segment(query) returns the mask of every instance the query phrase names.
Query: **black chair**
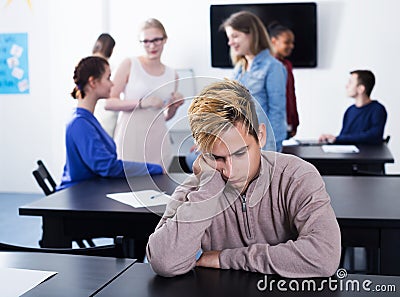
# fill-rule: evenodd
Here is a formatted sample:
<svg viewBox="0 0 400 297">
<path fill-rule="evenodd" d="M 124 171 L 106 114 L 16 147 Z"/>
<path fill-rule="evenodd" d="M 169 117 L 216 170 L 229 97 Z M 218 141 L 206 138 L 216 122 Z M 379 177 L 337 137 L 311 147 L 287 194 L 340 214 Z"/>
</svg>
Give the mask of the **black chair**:
<svg viewBox="0 0 400 297">
<path fill-rule="evenodd" d="M 188 167 L 186 163 L 186 157 L 184 156 L 174 156 L 172 160 L 171 164 L 169 167 L 168 172 L 173 173 L 192 173 L 192 170 L 189 168 Z"/>
<path fill-rule="evenodd" d="M 56 184 L 54 180 L 51 176 L 49 172 L 42 161 L 38 160 L 37 162 L 38 168 L 33 171 L 32 173 L 35 179 L 47 197 L 56 191 Z M 78 244 L 79 248 L 85 248 L 87 247 L 83 241 L 84 240 L 76 239 L 78 240 L 73 240 Z M 96 246 L 92 240 L 93 239 L 85 239 L 85 240 L 89 246 L 90 247 L 94 247 Z M 41 241 L 39 241 L 39 245 L 41 246 Z"/>
<path fill-rule="evenodd" d="M 37 161 L 38 168 L 32 172 L 33 175 L 39 185 L 42 189 L 46 196 L 48 196 L 56 191 L 56 184 L 44 164 L 41 160 Z"/>
<path fill-rule="evenodd" d="M 121 236 L 119 236 L 114 239 L 114 244 L 93 247 L 72 249 L 73 248 L 40 248 L 20 246 L 4 243 L 0 243 L 0 251 L 30 252 L 51 253 L 66 254 L 81 255 L 96 256 L 109 257 L 122 258 L 126 258 L 125 246 L 124 238 Z"/>
</svg>

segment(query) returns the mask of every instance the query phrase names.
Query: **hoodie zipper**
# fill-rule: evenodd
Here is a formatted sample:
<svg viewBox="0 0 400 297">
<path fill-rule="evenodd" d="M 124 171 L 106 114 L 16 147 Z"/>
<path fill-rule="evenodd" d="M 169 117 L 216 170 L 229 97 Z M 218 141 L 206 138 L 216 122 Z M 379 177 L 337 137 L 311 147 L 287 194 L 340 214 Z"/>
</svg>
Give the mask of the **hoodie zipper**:
<svg viewBox="0 0 400 297">
<path fill-rule="evenodd" d="M 246 195 L 241 195 L 242 213 L 243 211 L 244 218 L 245 228 L 248 234 L 247 234 L 249 238 L 252 238 L 248 216 L 246 200 Z"/>
</svg>

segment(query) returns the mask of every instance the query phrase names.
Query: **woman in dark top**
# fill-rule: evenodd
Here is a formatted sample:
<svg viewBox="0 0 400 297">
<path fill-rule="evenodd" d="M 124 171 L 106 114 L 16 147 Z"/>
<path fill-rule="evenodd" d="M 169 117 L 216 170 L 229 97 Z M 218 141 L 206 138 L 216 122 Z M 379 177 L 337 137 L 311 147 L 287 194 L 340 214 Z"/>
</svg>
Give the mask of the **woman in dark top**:
<svg viewBox="0 0 400 297">
<path fill-rule="evenodd" d="M 289 28 L 278 23 L 274 22 L 268 26 L 268 31 L 270 35 L 273 49 L 273 53 L 274 57 L 278 59 L 285 67 L 287 71 L 286 94 L 286 103 L 287 125 L 287 132 L 288 130 L 287 139 L 295 136 L 297 132 L 297 128 L 299 125 L 299 118 L 297 108 L 294 77 L 292 69 L 293 69 L 292 63 L 287 59 L 291 54 L 294 47 L 295 36 L 293 32 Z"/>
</svg>

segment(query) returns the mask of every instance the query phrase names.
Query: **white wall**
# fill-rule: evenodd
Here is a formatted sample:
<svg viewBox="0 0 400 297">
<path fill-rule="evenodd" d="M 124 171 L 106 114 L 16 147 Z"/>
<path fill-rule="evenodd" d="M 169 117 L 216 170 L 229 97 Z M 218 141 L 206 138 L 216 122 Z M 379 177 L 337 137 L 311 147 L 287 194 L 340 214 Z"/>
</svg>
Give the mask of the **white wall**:
<svg viewBox="0 0 400 297">
<path fill-rule="evenodd" d="M 155 17 L 161 20 L 165 26 L 169 37 L 163 57 L 165 63 L 176 68 L 192 68 L 197 76 L 227 77 L 231 71 L 211 68 L 210 61 L 209 4 L 242 3 L 246 1 L 193 1 L 175 0 L 165 1 L 157 0 L 144 2 L 115 0 L 32 1 L 32 11 L 25 1 L 13 1 L 7 6 L 0 6 L 0 33 L 28 32 L 31 91 L 30 95 L 0 95 L 0 134 L 2 143 L 0 158 L 0 191 L 31 192 L 40 192 L 31 175 L 36 159 L 43 158 L 55 178 L 59 180 L 65 156 L 64 141 L 64 128 L 74 103 L 69 94 L 73 86 L 72 81 L 73 68 L 80 58 L 90 53 L 93 42 L 101 32 L 108 29 L 118 43 L 110 62 L 114 70 L 124 57 L 141 54 L 137 33 L 139 24 L 148 17 Z M 399 65 L 397 54 L 400 48 L 400 31 L 398 12 L 400 6 L 398 0 L 318 0 L 318 67 L 313 69 L 295 69 L 296 90 L 301 123 L 298 133 L 299 138 L 315 138 L 322 132 L 339 133 L 343 112 L 353 102 L 346 97 L 344 89 L 350 70 L 361 68 L 371 69 L 376 75 L 377 83 L 372 95 L 385 105 L 389 115 L 385 133 L 393 136 L 389 146 L 396 160 L 400 161 L 400 129 L 394 129 L 400 122 L 396 113 L 400 108 L 397 98 L 396 78 Z M 389 172 L 400 172 L 400 166 L 400 162 L 387 166 Z M 289 2 L 273 0 L 264 2 Z"/>
<path fill-rule="evenodd" d="M 0 133 L 1 138 L 0 161 L 0 192 L 41 192 L 31 174 L 37 159 L 42 158 L 58 183 L 65 157 L 64 140 L 64 129 L 74 103 L 69 94 L 73 86 L 72 78 L 74 67 L 81 57 L 90 54 L 92 45 L 102 29 L 102 7 L 99 1 L 93 0 L 80 1 L 76 0 L 60 1 L 43 0 L 33 1 L 31 10 L 26 1 L 12 1 L 8 6 L 0 4 L 0 33 L 27 32 L 28 36 L 30 91 L 30 95 L 0 95 Z"/>
<path fill-rule="evenodd" d="M 22 191 L 32 188 L 30 172 L 33 162 L 32 158 L 40 152 L 45 156 L 51 155 L 51 146 L 45 138 L 37 132 L 48 130 L 48 117 L 44 115 L 43 120 L 39 119 L 44 110 L 48 109 L 48 102 L 50 94 L 45 86 L 49 80 L 48 66 L 49 60 L 49 28 L 48 23 L 49 7 L 42 3 L 35 4 L 34 11 L 30 10 L 28 4 L 24 1 L 15 1 L 8 6 L 1 4 L 0 9 L 0 27 L 1 33 L 13 33 L 28 32 L 29 62 L 29 73 L 31 89 L 29 95 L 0 95 L 0 119 L 1 143 L 0 166 L 0 191 Z"/>
</svg>

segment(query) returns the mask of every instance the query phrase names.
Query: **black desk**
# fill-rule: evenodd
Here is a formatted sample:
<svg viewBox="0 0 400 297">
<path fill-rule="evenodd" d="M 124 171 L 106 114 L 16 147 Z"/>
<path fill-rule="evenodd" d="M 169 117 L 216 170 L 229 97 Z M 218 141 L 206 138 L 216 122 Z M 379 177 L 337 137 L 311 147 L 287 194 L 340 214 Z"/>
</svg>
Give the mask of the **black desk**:
<svg viewBox="0 0 400 297">
<path fill-rule="evenodd" d="M 377 177 L 361 176 L 323 176 L 327 190 L 331 197 L 332 204 L 340 225 L 342 233 L 343 246 L 368 247 L 376 250 L 378 257 L 378 269 L 377 273 L 388 275 L 400 275 L 400 177 L 381 176 Z"/>
<path fill-rule="evenodd" d="M 154 213 L 144 208 L 134 208 L 105 197 L 107 193 L 129 191 L 129 187 L 126 181 L 122 179 L 102 179 L 89 181 L 82 183 L 20 208 L 19 213 L 23 215 L 43 216 L 44 243 L 46 247 L 66 247 L 71 246 L 71 237 L 87 238 L 107 236 L 112 237 L 119 235 L 146 240 L 153 231 L 161 216 L 166 206 L 153 207 Z M 374 247 L 380 251 L 380 274 L 400 275 L 400 197 L 400 177 L 324 176 L 328 192 L 332 199 L 332 204 L 342 230 L 344 243 L 348 246 Z M 157 176 L 153 179 L 161 189 L 171 193 L 177 184 L 167 176 Z M 150 189 L 155 187 L 150 178 L 136 178 L 131 180 L 136 190 L 143 189 Z M 184 180 L 185 174 L 173 176 L 180 180 Z"/>
<path fill-rule="evenodd" d="M 106 197 L 107 193 L 127 192 L 131 191 L 130 186 L 135 190 L 155 189 L 172 193 L 178 184 L 186 178 L 186 174 L 172 174 L 168 176 L 164 175 L 151 177 L 147 176 L 133 178 L 129 180 L 129 184 L 125 179 L 101 179 L 86 181 L 48 196 L 28 205 L 19 208 L 19 214 L 24 215 L 43 216 L 43 247 L 72 247 L 72 237 L 79 238 L 114 237 L 120 235 L 132 238 L 146 240 L 153 231 L 165 209 L 165 206 L 152 207 L 153 213 L 144 208 L 134 208 Z"/>
<path fill-rule="evenodd" d="M 282 152 L 295 155 L 313 164 L 319 171 L 323 175 L 352 175 L 360 171 L 365 171 L 373 173 L 381 174 L 385 172 L 384 163 L 394 163 L 394 159 L 386 144 L 380 145 L 357 145 L 360 151 L 359 153 L 325 153 L 322 149 L 321 145 L 306 145 L 284 146 Z"/>
<path fill-rule="evenodd" d="M 27 269 L 53 271 L 58 272 L 57 274 L 26 293 L 22 296 L 39 296 L 43 297 L 66 296 L 83 297 L 92 296 L 106 286 L 132 265 L 136 261 L 131 259 L 121 259 L 101 257 L 39 253 L 0 252 L 0 267 Z"/>
<path fill-rule="evenodd" d="M 340 290 L 340 279 L 337 277 L 332 277 L 331 290 L 328 284 L 329 278 L 319 279 L 313 279 L 317 288 L 324 288 L 320 291 L 314 292 L 312 285 L 308 288 L 308 283 L 304 281 L 304 290 L 296 291 L 290 290 L 288 285 L 291 280 L 280 278 L 276 276 L 266 276 L 262 274 L 242 271 L 226 270 L 218 270 L 202 268 L 196 268 L 192 271 L 182 276 L 171 278 L 164 278 L 156 275 L 148 264 L 142 264 L 136 263 L 97 295 L 101 297 L 108 296 L 117 296 L 122 297 L 129 296 L 154 297 L 152 296 L 175 297 L 191 296 L 198 297 L 222 297 L 227 296 L 231 297 L 256 296 L 336 296 L 340 297 L 359 296 L 397 296 L 400 289 L 400 277 L 394 277 L 372 276 L 354 275 L 350 274 L 345 278 L 341 280 L 343 285 L 343 291 Z M 280 286 L 289 290 L 287 291 L 280 291 L 277 285 L 278 280 L 287 281 Z M 265 282 L 265 277 L 267 277 L 267 285 L 264 291 L 260 291 L 257 287 L 258 282 L 262 290 Z M 376 292 L 377 289 L 396 290 L 396 292 Z M 302 279 L 293 280 L 292 286 L 296 281 L 301 289 Z M 364 286 L 372 291 L 367 291 L 363 290 L 362 285 L 365 280 Z M 359 284 L 359 292 L 355 291 L 357 287 L 356 282 Z M 323 279 L 327 282 L 321 285 Z M 367 285 L 369 279 L 372 283 Z"/>
</svg>

